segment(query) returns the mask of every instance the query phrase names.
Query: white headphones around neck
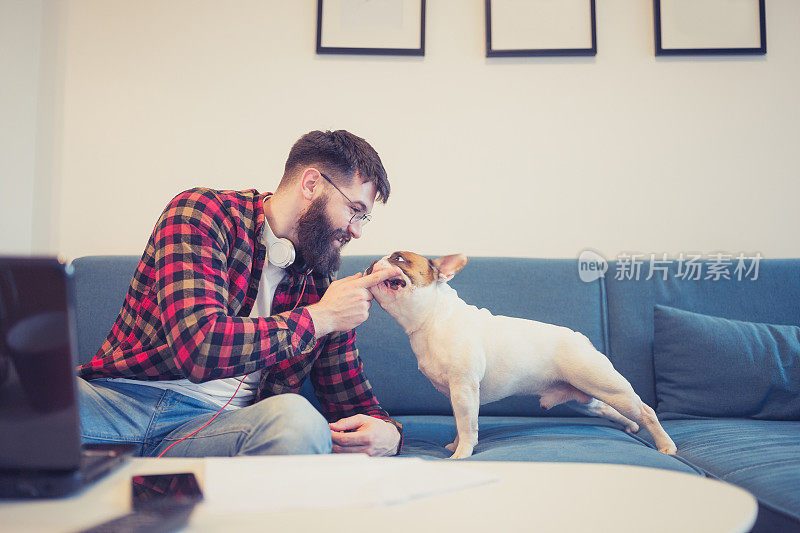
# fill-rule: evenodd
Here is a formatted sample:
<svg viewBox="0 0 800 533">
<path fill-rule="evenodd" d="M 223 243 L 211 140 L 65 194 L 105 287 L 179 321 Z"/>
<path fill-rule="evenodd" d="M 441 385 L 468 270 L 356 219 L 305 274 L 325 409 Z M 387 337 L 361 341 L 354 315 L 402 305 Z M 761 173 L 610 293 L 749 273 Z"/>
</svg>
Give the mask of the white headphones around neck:
<svg viewBox="0 0 800 533">
<path fill-rule="evenodd" d="M 294 245 L 289 239 L 277 237 L 273 232 L 265 216 L 263 231 L 263 241 L 267 249 L 267 259 L 270 263 L 279 268 L 286 268 L 294 263 L 296 256 Z"/>
<path fill-rule="evenodd" d="M 281 268 L 286 268 L 294 263 L 296 256 L 295 250 L 293 244 L 289 239 L 276 237 L 271 231 L 267 231 L 267 257 L 269 262 L 275 266 Z"/>
</svg>

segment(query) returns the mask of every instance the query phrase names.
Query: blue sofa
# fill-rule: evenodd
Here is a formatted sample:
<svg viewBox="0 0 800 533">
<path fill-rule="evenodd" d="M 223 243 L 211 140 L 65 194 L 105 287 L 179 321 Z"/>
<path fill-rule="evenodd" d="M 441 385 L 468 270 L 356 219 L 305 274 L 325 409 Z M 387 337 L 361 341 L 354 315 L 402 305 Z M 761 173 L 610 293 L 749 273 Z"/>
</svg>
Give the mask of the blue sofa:
<svg viewBox="0 0 800 533">
<path fill-rule="evenodd" d="M 619 280 L 613 275 L 616 264 L 610 263 L 607 275 L 589 283 L 579 279 L 577 260 L 553 259 L 474 258 L 450 283 L 467 302 L 490 309 L 493 313 L 528 318 L 565 326 L 584 333 L 600 351 L 606 354 L 646 403 L 657 408 L 664 427 L 678 446 L 678 456 L 666 456 L 656 451 L 645 431 L 631 436 L 609 421 L 583 416 L 563 405 L 546 412 L 539 407 L 537 397 L 512 397 L 481 407 L 479 442 L 470 460 L 589 462 L 626 464 L 667 469 L 716 478 L 748 489 L 759 501 L 759 515 L 754 531 L 800 531 L 800 416 L 790 420 L 769 420 L 769 411 L 760 410 L 752 417 L 662 413 L 658 398 L 677 400 L 666 395 L 682 388 L 675 376 L 685 369 L 679 356 L 654 355 L 654 331 L 664 329 L 653 309 L 659 306 L 723 318 L 773 324 L 800 325 L 800 260 L 761 260 L 758 280 L 679 280 L 673 263 L 664 280 L 660 273 L 649 280 Z M 451 454 L 443 447 L 454 439 L 455 429 L 450 404 L 418 370 L 409 342 L 400 327 L 375 304 L 368 320 L 357 329 L 357 342 L 367 375 L 383 407 L 404 425 L 405 444 L 401 455 L 443 459 Z M 80 361 L 90 359 L 113 325 L 139 258 L 131 256 L 93 256 L 74 260 Z M 691 354 L 689 374 L 714 384 L 716 367 L 704 368 L 704 354 Z M 343 258 L 341 276 L 364 270 L 375 257 L 353 256 Z M 749 376 L 741 375 L 741 385 L 721 395 L 721 400 L 751 391 Z M 316 404 L 310 383 L 304 384 L 303 394 Z M 700 399 L 700 408 L 720 402 L 716 395 L 710 403 Z M 800 383 L 794 383 L 795 396 Z"/>
</svg>

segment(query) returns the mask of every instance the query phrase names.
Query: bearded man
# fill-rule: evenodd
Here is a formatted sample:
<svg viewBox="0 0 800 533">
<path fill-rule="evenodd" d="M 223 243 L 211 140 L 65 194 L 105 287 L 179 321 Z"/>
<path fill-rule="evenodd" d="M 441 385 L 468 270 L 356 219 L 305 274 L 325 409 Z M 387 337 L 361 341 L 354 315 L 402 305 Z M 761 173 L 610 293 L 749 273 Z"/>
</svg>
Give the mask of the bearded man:
<svg viewBox="0 0 800 533">
<path fill-rule="evenodd" d="M 333 280 L 340 263 L 340 249 L 352 238 L 360 238 L 376 200 L 386 203 L 390 190 L 386 172 L 376 151 L 365 140 L 344 130 L 310 132 L 299 139 L 290 150 L 282 179 L 274 194 L 197 188 L 179 194 L 165 207 L 140 260 L 116 323 L 93 359 L 78 368 L 82 435 L 84 443 L 128 443 L 137 446 L 139 456 L 182 456 L 186 457 L 347 452 L 389 455 L 400 452 L 403 428 L 381 408 L 362 369 L 352 329 L 367 319 L 372 297 L 368 288 L 400 274 L 391 270 Z M 298 392 L 307 378 L 312 381 L 322 414 Z"/>
</svg>

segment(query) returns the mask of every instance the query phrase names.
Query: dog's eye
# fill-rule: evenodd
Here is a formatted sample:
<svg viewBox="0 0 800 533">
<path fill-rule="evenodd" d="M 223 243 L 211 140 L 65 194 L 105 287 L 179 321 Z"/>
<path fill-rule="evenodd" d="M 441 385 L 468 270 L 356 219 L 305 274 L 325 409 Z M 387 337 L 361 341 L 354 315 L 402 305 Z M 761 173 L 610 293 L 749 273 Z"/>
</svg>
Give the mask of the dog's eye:
<svg viewBox="0 0 800 533">
<path fill-rule="evenodd" d="M 406 261 L 404 257 L 399 255 L 395 257 L 395 260 L 402 262 L 404 262 Z"/>
</svg>

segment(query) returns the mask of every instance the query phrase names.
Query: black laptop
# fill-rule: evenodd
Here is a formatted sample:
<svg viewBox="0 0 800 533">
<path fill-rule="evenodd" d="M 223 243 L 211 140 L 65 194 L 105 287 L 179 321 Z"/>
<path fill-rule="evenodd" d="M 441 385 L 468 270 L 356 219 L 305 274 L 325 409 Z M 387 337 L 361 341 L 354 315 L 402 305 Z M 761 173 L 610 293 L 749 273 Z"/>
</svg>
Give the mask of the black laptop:
<svg viewBox="0 0 800 533">
<path fill-rule="evenodd" d="M 127 445 L 81 446 L 76 379 L 76 333 L 71 270 L 62 260 L 50 257 L 0 257 L 0 498 L 58 497 L 72 493 L 110 471 L 133 453 L 135 447 Z"/>
</svg>

